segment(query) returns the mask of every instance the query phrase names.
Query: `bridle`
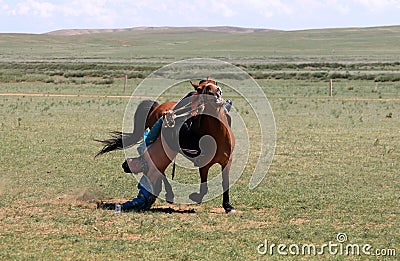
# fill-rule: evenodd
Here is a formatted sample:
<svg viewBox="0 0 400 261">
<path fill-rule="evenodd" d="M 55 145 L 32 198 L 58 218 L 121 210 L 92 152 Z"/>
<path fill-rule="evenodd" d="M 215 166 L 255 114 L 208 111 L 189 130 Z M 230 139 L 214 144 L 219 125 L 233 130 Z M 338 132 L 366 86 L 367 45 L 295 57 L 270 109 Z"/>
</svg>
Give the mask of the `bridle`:
<svg viewBox="0 0 400 261">
<path fill-rule="evenodd" d="M 224 103 L 224 99 L 222 97 L 222 89 L 218 86 L 212 83 L 207 83 L 202 87 L 201 93 L 197 93 L 192 96 L 190 102 L 179 108 L 175 110 L 170 110 L 164 113 L 162 117 L 163 119 L 164 126 L 171 128 L 175 127 L 175 120 L 179 118 L 198 115 L 202 113 L 205 109 L 206 105 L 205 106 L 206 101 L 204 99 L 197 99 L 194 102 L 193 96 L 202 95 L 209 95 L 207 94 L 213 95 L 216 99 L 216 103 L 217 107 L 221 107 Z M 207 93 L 211 86 L 215 87 L 216 91 L 212 93 Z M 186 111 L 188 108 L 192 108 L 190 110 Z M 181 111 L 185 111 L 184 113 L 180 113 Z"/>
<path fill-rule="evenodd" d="M 206 94 L 213 95 L 216 99 L 215 104 L 220 107 L 221 106 L 224 104 L 224 100 L 222 97 L 222 89 L 218 86 L 216 84 L 210 83 L 208 83 L 203 87 L 202 94 L 208 95 Z M 210 89 L 210 87 L 214 87 L 215 89 L 215 91 L 210 93 L 208 93 L 208 89 Z"/>
</svg>

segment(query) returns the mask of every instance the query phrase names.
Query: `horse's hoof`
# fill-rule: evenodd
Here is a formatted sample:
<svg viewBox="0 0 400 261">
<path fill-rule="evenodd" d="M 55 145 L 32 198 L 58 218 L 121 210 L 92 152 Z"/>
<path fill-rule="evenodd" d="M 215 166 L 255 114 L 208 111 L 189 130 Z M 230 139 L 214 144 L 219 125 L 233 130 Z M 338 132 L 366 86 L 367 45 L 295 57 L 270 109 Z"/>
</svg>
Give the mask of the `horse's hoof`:
<svg viewBox="0 0 400 261">
<path fill-rule="evenodd" d="M 202 198 L 203 198 L 200 193 L 195 193 L 197 192 L 193 193 L 189 195 L 189 199 L 190 199 L 195 202 L 199 204 L 202 203 Z"/>
<path fill-rule="evenodd" d="M 229 211 L 226 211 L 227 214 L 235 214 L 237 212 L 235 208 L 233 208 Z"/>
<path fill-rule="evenodd" d="M 170 195 L 172 194 L 166 193 L 165 198 L 166 196 L 166 202 L 172 204 L 174 203 L 174 194 Z"/>
<path fill-rule="evenodd" d="M 226 213 L 236 213 L 236 209 L 229 203 L 227 203 L 223 205 L 223 209 L 224 208 Z"/>
</svg>

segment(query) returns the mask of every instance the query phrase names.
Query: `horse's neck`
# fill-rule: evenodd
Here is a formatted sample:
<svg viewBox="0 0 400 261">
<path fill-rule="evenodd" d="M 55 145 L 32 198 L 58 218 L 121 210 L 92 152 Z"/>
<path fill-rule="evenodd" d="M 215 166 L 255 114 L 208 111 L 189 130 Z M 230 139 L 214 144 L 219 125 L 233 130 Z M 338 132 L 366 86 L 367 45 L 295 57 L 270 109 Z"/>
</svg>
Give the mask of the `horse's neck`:
<svg viewBox="0 0 400 261">
<path fill-rule="evenodd" d="M 216 108 L 218 109 L 211 110 L 206 113 L 201 115 L 199 118 L 200 121 L 199 124 L 200 131 L 202 132 L 206 131 L 208 133 L 207 134 L 214 131 L 214 130 L 218 130 L 219 134 L 226 133 L 227 136 L 229 131 L 230 126 L 229 128 L 227 117 L 223 108 Z"/>
</svg>

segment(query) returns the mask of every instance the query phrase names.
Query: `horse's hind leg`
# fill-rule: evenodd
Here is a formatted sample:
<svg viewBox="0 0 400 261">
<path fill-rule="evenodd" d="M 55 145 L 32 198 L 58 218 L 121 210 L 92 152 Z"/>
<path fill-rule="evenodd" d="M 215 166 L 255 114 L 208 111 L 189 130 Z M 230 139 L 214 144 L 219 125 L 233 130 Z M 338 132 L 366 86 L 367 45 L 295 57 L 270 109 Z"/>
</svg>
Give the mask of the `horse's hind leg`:
<svg viewBox="0 0 400 261">
<path fill-rule="evenodd" d="M 232 213 L 236 212 L 235 208 L 230 204 L 229 195 L 229 175 L 231 164 L 231 162 L 230 162 L 224 167 L 222 167 L 222 178 L 223 196 L 223 207 L 227 213 L 231 212 Z"/>
<path fill-rule="evenodd" d="M 193 201 L 200 204 L 202 202 L 203 198 L 208 192 L 208 186 L 207 181 L 208 173 L 210 166 L 208 165 L 205 166 L 199 169 L 201 180 L 200 189 L 200 193 L 195 192 L 189 195 L 189 198 Z"/>
</svg>

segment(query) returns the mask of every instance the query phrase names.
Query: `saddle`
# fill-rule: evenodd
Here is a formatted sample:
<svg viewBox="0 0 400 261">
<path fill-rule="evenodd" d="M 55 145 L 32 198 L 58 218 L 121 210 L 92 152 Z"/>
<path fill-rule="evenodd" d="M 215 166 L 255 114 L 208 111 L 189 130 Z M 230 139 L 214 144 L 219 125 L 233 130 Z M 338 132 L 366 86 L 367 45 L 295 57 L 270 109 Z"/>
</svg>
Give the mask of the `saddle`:
<svg viewBox="0 0 400 261">
<path fill-rule="evenodd" d="M 171 119 L 167 114 L 163 116 L 164 118 L 164 125 L 162 129 L 162 135 L 164 139 L 167 143 L 170 148 L 180 153 L 189 158 L 195 158 L 201 154 L 201 150 L 199 146 L 200 139 L 200 135 L 196 132 L 198 121 L 201 116 L 195 116 L 191 117 L 189 116 L 173 119 L 173 124 Z"/>
</svg>

